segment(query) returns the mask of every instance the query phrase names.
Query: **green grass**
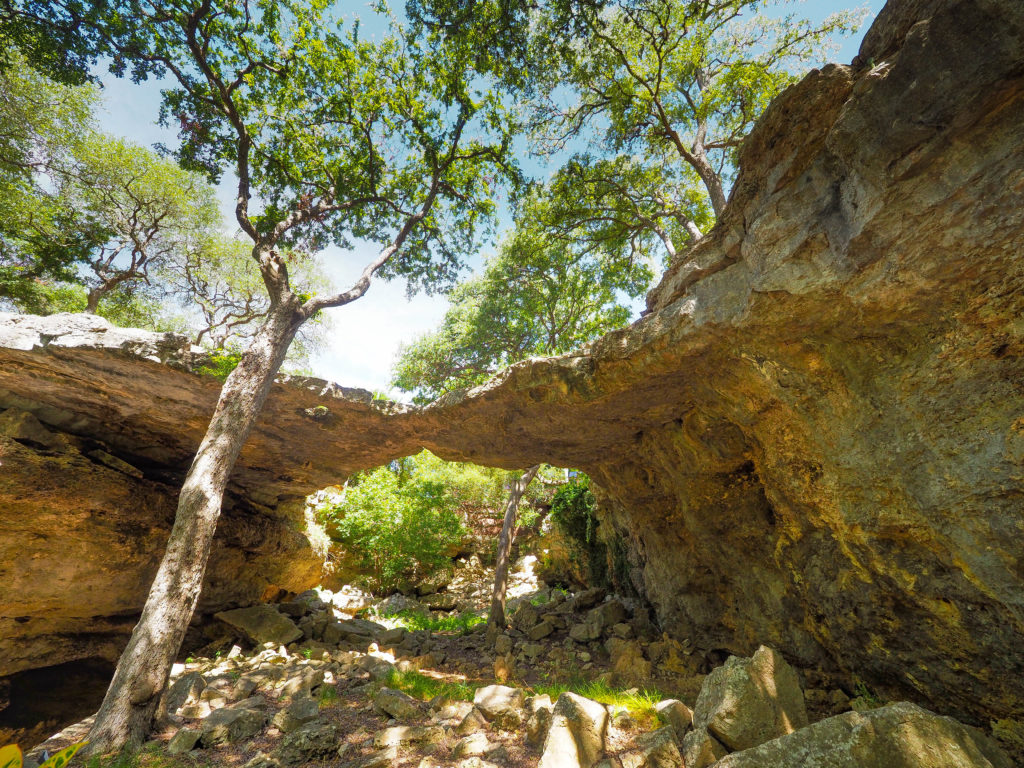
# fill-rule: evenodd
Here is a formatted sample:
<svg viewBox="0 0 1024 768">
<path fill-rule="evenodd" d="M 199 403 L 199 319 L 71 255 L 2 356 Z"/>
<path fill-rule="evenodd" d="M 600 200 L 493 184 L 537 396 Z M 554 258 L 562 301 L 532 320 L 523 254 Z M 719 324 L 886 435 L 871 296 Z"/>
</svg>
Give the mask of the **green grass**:
<svg viewBox="0 0 1024 768">
<path fill-rule="evenodd" d="M 569 681 L 534 684 L 529 688 L 535 695 L 548 694 L 554 702 L 561 693 L 568 691 L 612 707 L 614 711 L 626 711 L 643 725 L 650 726 L 658 719 L 654 706 L 665 698 L 662 693 L 654 689 L 615 689 L 603 680 L 592 680 L 574 679 Z"/>
<path fill-rule="evenodd" d="M 336 685 L 330 685 L 324 684 L 319 689 L 318 700 L 320 708 L 325 708 L 333 706 L 337 703 L 340 697 Z"/>
<path fill-rule="evenodd" d="M 87 768 L 196 768 L 209 765 L 207 760 L 191 755 L 170 756 L 163 752 L 163 745 L 153 743 L 140 749 L 132 749 L 126 748 L 116 753 L 108 755 L 91 755 L 80 764 Z"/>
<path fill-rule="evenodd" d="M 468 612 L 446 616 L 437 616 L 433 614 L 426 614 L 411 610 L 404 610 L 391 614 L 370 614 L 369 617 L 391 627 L 404 627 L 409 630 L 428 630 L 432 632 L 457 632 L 462 635 L 469 634 L 475 626 L 486 623 L 486 615 Z"/>
<path fill-rule="evenodd" d="M 384 685 L 404 692 L 417 699 L 427 701 L 439 695 L 454 700 L 472 701 L 476 690 L 478 686 L 465 683 L 448 681 L 434 678 L 415 671 L 403 672 L 395 670 L 384 680 Z"/>
</svg>

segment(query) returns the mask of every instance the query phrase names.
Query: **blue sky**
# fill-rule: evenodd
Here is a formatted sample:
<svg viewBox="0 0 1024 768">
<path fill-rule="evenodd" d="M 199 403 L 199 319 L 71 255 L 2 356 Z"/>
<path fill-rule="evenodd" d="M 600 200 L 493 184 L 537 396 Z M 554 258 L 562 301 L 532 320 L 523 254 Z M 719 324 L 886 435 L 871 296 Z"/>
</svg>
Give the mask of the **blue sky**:
<svg viewBox="0 0 1024 768">
<path fill-rule="evenodd" d="M 331 326 L 328 348 L 311 362 L 314 374 L 344 385 L 389 392 L 390 371 L 400 344 L 440 324 L 448 305 L 444 297 L 418 295 L 407 301 L 403 282 L 386 282 L 377 280 L 361 300 L 330 312 Z M 104 77 L 104 111 L 99 120 L 103 130 L 147 146 L 160 142 L 173 146 L 176 141 L 175 133 L 156 124 L 160 101 L 160 85 L 154 82 L 136 85 L 126 80 Z M 867 7 L 869 15 L 859 34 L 842 42 L 830 60 L 848 63 L 856 53 L 863 33 L 883 4 L 883 0 L 864 2 L 842 2 L 838 0 L 807 0 L 792 6 L 792 10 L 808 18 L 819 19 L 844 8 Z M 324 267 L 337 286 L 346 288 L 375 254 L 370 245 L 345 254 L 335 249 L 322 254 Z M 233 191 L 228 181 L 219 190 L 226 221 L 233 221 Z"/>
</svg>

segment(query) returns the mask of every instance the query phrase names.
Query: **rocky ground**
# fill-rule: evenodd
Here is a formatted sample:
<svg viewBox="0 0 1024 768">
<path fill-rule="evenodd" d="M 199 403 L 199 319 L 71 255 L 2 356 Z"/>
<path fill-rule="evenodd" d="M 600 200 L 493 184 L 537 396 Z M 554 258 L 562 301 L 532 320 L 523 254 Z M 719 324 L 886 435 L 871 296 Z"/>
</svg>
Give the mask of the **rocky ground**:
<svg viewBox="0 0 1024 768">
<path fill-rule="evenodd" d="M 718 659 L 656 634 L 645 611 L 595 588 L 574 594 L 539 587 L 532 573 L 532 558 L 524 558 L 513 576 L 510 594 L 511 627 L 491 645 L 475 610 L 487 600 L 487 570 L 473 559 L 460 569 L 442 591 L 377 601 L 356 589 L 305 593 L 288 602 L 220 613 L 223 634 L 208 645 L 209 656 L 192 656 L 175 666 L 158 733 L 134 760 L 144 768 L 195 768 L 202 766 L 285 768 L 312 763 L 328 768 L 443 767 L 473 768 L 784 768 L 788 766 L 966 768 L 1012 768 L 1013 763 L 994 741 L 976 730 L 908 703 L 883 704 L 864 692 L 854 697 L 818 673 L 793 669 L 776 651 L 763 646 L 750 658 Z M 50 751 L 84 737 L 88 721 L 63 731 L 43 746 Z"/>
</svg>

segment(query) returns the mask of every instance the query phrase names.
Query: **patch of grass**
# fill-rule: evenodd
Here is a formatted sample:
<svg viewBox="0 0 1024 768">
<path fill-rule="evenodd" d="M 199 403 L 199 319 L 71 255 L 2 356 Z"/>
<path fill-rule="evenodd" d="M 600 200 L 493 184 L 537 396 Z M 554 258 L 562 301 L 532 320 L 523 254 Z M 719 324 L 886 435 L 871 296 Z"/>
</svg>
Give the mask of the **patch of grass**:
<svg viewBox="0 0 1024 768">
<path fill-rule="evenodd" d="M 164 751 L 165 745 L 153 742 L 137 750 L 126 748 L 117 753 L 106 755 L 93 755 L 89 757 L 81 764 L 86 768 L 212 768 L 208 757 L 195 754 L 169 755 Z"/>
<path fill-rule="evenodd" d="M 427 701 L 439 695 L 454 700 L 472 701 L 476 690 L 477 686 L 462 682 L 456 682 L 434 678 L 416 671 L 402 672 L 394 669 L 384 682 L 385 686 L 402 691 L 417 699 Z"/>
<path fill-rule="evenodd" d="M 404 627 L 409 630 L 428 630 L 432 632 L 457 632 L 462 635 L 469 634 L 475 626 L 486 623 L 486 615 L 469 612 L 446 616 L 437 616 L 433 614 L 426 614 L 411 610 L 404 610 L 391 614 L 370 614 L 371 618 L 381 621 L 391 627 Z"/>
<path fill-rule="evenodd" d="M 319 689 L 318 700 L 320 709 L 331 707 L 337 704 L 340 697 L 336 685 L 322 685 Z"/>
<path fill-rule="evenodd" d="M 614 713 L 626 711 L 645 727 L 650 727 L 657 721 L 656 704 L 665 698 L 662 693 L 653 688 L 635 689 L 618 689 L 611 686 L 603 679 L 591 680 L 576 678 L 568 681 L 535 684 L 529 688 L 535 694 L 548 694 L 554 702 L 561 693 L 568 691 L 612 707 Z"/>
</svg>

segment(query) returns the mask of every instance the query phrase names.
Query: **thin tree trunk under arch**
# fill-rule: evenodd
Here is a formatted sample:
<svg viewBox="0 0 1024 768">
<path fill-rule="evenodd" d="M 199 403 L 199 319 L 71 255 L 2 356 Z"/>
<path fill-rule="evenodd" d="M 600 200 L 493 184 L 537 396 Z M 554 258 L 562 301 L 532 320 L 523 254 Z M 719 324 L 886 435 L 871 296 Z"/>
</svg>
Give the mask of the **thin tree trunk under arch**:
<svg viewBox="0 0 1024 768">
<path fill-rule="evenodd" d="M 166 550 L 151 587 L 139 621 L 122 656 L 89 735 L 88 753 L 101 754 L 140 744 L 149 733 L 159 701 L 197 603 L 229 476 L 260 412 L 290 344 L 302 321 L 293 302 L 284 302 L 273 309 L 236 368 L 227 378 L 212 418 L 179 494 L 177 512 Z"/>
<path fill-rule="evenodd" d="M 491 643 L 506 628 L 505 608 L 510 554 L 512 546 L 518 506 L 524 493 L 540 469 L 540 464 L 531 467 L 513 483 L 505 510 L 503 525 L 499 538 L 492 600 L 487 625 L 487 638 Z"/>
</svg>

